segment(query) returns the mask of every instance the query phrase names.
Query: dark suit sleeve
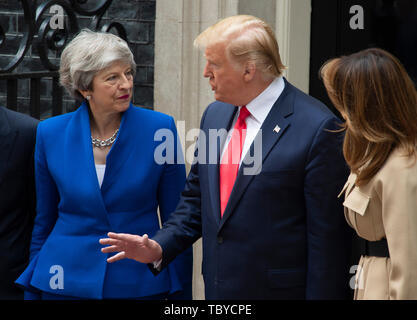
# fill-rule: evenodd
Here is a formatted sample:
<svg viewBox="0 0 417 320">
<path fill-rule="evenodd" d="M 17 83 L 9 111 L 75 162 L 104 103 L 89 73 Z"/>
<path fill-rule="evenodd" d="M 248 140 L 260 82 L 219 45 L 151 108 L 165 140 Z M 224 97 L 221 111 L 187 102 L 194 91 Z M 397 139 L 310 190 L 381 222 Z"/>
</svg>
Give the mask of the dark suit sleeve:
<svg viewBox="0 0 417 320">
<path fill-rule="evenodd" d="M 166 163 L 164 166 L 164 170 L 158 188 L 158 199 L 161 221 L 163 225 L 169 218 L 179 202 L 181 192 L 184 188 L 185 180 L 185 168 L 184 161 L 181 149 L 181 143 L 178 137 L 174 121 L 171 118 L 171 125 L 170 129 L 174 134 L 175 163 Z M 178 276 L 183 288 L 182 292 L 177 293 L 173 296 L 176 299 L 192 299 L 192 248 L 190 247 L 177 257 L 173 261 L 170 266 Z"/>
<path fill-rule="evenodd" d="M 161 266 L 161 270 L 168 265 L 179 253 L 192 246 L 193 243 L 201 237 L 202 230 L 201 225 L 201 198 L 199 174 L 199 164 L 195 160 L 187 177 L 186 183 L 177 208 L 168 221 L 164 223 L 163 228 L 152 238 L 161 245 L 163 252 L 163 257 Z M 194 154 L 194 159 L 198 159 L 198 141 Z M 201 127 L 203 127 L 205 117 L 207 109 L 201 120 Z"/>
<path fill-rule="evenodd" d="M 342 203 L 337 197 L 345 182 L 348 175 L 348 169 L 342 154 L 343 134 L 328 131 L 340 129 L 335 118 L 324 120 L 317 132 L 309 153 L 306 168 L 304 189 L 307 218 L 308 261 L 306 299 L 346 299 L 348 292 L 348 262 L 350 250 L 351 233 L 344 219 Z"/>
<path fill-rule="evenodd" d="M 10 128 L 9 135 L 0 135 L 3 140 L 0 144 L 6 143 L 7 147 L 0 150 L 0 190 L 2 197 L 0 201 L 0 218 L 1 222 L 0 229 L 0 299 L 19 299 L 23 298 L 23 292 L 13 283 L 27 266 L 29 259 L 29 249 L 35 213 L 35 193 L 33 167 L 33 154 L 35 143 L 37 120 L 23 114 L 0 107 L 0 130 Z"/>
<path fill-rule="evenodd" d="M 175 145 L 173 149 L 175 153 L 174 159 L 174 163 L 165 163 L 163 173 L 158 186 L 158 200 L 162 225 L 168 220 L 171 214 L 175 209 L 179 200 L 181 192 L 184 188 L 185 180 L 185 167 L 182 153 L 180 149 L 176 128 L 172 118 L 171 121 L 170 131 L 173 132 L 175 142 L 174 143 Z"/>
<path fill-rule="evenodd" d="M 28 191 L 28 200 L 27 207 L 29 219 L 30 220 L 31 230 L 33 229 L 33 224 L 36 214 L 36 193 L 34 173 L 34 157 L 35 147 L 36 129 L 34 130 L 33 139 L 33 147 L 31 152 L 30 161 L 30 162 L 27 168 L 28 186 L 27 185 Z"/>
</svg>

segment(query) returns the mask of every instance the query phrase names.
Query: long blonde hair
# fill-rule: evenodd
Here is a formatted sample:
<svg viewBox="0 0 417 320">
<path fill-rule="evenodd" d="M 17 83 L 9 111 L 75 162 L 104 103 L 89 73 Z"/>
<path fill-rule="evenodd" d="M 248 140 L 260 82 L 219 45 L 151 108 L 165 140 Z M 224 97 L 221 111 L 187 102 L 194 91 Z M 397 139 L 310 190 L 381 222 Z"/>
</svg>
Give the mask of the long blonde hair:
<svg viewBox="0 0 417 320">
<path fill-rule="evenodd" d="M 417 92 L 413 82 L 400 62 L 391 54 L 381 49 L 372 48 L 351 55 L 333 59 L 324 64 L 320 72 L 321 76 L 330 99 L 346 121 L 343 127 L 346 131 L 343 149 L 345 158 L 352 172 L 357 174 L 356 184 L 362 185 L 368 182 L 382 167 L 393 150 L 398 147 L 403 148 L 408 156 L 416 156 L 417 134 Z"/>
</svg>

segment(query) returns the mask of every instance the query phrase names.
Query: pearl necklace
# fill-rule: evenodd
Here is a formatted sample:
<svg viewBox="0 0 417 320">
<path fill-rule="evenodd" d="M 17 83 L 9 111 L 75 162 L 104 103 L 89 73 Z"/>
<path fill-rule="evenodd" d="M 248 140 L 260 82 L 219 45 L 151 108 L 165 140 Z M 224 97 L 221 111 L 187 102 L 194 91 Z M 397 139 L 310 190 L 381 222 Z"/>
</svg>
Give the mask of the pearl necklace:
<svg viewBox="0 0 417 320">
<path fill-rule="evenodd" d="M 119 130 L 118 128 L 111 137 L 107 139 L 103 140 L 97 139 L 99 138 L 93 138 L 91 135 L 91 139 L 93 146 L 94 147 L 103 148 L 112 145 L 116 139 L 117 134 Z"/>
</svg>

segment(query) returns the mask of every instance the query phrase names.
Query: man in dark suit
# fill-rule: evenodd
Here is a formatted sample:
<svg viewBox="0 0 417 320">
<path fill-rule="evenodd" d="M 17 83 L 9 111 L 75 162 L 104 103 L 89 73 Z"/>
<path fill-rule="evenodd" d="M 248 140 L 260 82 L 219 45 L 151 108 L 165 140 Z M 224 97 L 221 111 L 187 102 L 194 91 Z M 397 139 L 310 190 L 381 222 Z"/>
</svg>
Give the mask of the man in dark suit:
<svg viewBox="0 0 417 320">
<path fill-rule="evenodd" d="M 343 299 L 348 297 L 349 257 L 350 234 L 344 219 L 342 206 L 337 197 L 349 173 L 342 156 L 342 134 L 333 131 L 340 128 L 338 119 L 323 104 L 292 86 L 282 75 L 283 67 L 279 54 L 277 42 L 271 28 L 260 19 L 249 16 L 228 17 L 204 31 L 196 40 L 196 46 L 205 48 L 206 67 L 203 75 L 209 79 L 217 101 L 208 106 L 201 120 L 201 132 L 195 155 L 197 161 L 192 166 L 179 204 L 173 216 L 154 237 L 109 233 L 109 238 L 99 241 L 110 246 L 102 249 L 103 252 L 120 252 L 108 259 L 110 263 L 127 257 L 149 264 L 155 274 L 178 254 L 202 236 L 203 244 L 203 273 L 206 299 Z"/>
<path fill-rule="evenodd" d="M 13 283 L 27 266 L 29 255 L 29 247 L 35 212 L 35 196 L 33 155 L 36 136 L 36 129 L 38 121 L 28 116 L 0 107 L 0 234 L 0 299 L 23 299 L 23 291 Z"/>
</svg>

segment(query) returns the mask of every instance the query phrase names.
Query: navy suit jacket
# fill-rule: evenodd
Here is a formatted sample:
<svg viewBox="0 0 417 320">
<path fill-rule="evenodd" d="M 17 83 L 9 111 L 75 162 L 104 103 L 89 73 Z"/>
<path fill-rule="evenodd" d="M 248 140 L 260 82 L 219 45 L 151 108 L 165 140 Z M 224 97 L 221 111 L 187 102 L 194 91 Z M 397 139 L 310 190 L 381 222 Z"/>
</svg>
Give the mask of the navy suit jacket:
<svg viewBox="0 0 417 320">
<path fill-rule="evenodd" d="M 13 283 L 25 268 L 29 260 L 29 246 L 35 212 L 35 191 L 33 157 L 35 144 L 37 120 L 20 113 L 0 107 L 0 234 L 0 299 L 23 299 L 23 291 Z"/>
<path fill-rule="evenodd" d="M 328 131 L 340 129 L 338 119 L 321 103 L 297 89 L 285 80 L 285 88 L 269 113 L 251 147 L 251 152 L 255 152 L 254 143 L 261 143 L 262 164 L 258 164 L 258 175 L 243 175 L 243 170 L 251 166 L 242 164 L 222 219 L 220 217 L 219 184 L 219 156 L 226 134 L 220 135 L 216 142 L 205 143 L 213 130 L 230 129 L 237 107 L 220 102 L 214 102 L 206 110 L 201 121 L 202 134 L 199 138 L 195 154 L 199 161 L 192 166 L 179 204 L 174 214 L 154 238 L 163 247 L 163 267 L 168 264 L 176 255 L 202 236 L 203 248 L 202 270 L 207 299 L 345 299 L 348 293 L 349 259 L 351 234 L 344 220 L 342 205 L 337 197 L 349 173 L 342 154 L 343 134 Z M 206 164 L 202 160 L 201 151 L 206 156 Z M 212 163 L 214 149 L 216 162 Z"/>
<path fill-rule="evenodd" d="M 192 266 L 192 253 L 190 248 L 185 254 L 177 258 L 161 278 L 155 278 L 146 266 L 135 261 L 127 259 L 110 264 L 105 260 L 111 255 L 102 253 L 99 239 L 107 237 L 109 231 L 125 233 L 153 235 L 159 228 L 157 212 L 159 206 L 162 221 L 166 221 L 176 206 L 185 182 L 185 164 L 159 164 L 154 161 L 154 150 L 161 143 L 154 138 L 159 129 L 169 130 L 176 138 L 176 128 L 172 117 L 153 111 L 131 105 L 123 114 L 118 135 L 106 159 L 106 169 L 101 189 L 98 182 L 91 143 L 88 105 L 84 103 L 74 112 L 51 118 L 39 123 L 35 154 L 35 176 L 37 192 L 37 210 L 30 251 L 30 264 L 16 282 L 28 288 L 66 296 L 88 298 L 133 298 L 165 293 L 173 293 L 179 290 L 191 288 Z"/>
</svg>

